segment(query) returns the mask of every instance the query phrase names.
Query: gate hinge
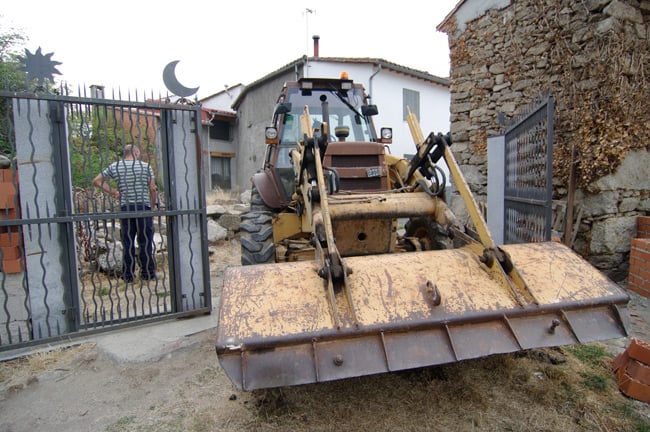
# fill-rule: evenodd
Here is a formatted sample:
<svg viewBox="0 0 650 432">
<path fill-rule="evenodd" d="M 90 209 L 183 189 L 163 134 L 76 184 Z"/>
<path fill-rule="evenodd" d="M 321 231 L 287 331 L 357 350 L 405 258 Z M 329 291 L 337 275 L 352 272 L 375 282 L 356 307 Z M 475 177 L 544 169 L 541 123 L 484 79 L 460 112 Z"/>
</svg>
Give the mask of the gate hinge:
<svg viewBox="0 0 650 432">
<path fill-rule="evenodd" d="M 50 110 L 50 117 L 52 122 L 57 123 L 64 123 L 64 111 L 61 106 L 57 104 L 57 105 L 52 106 Z"/>
<path fill-rule="evenodd" d="M 76 321 L 76 312 L 77 308 L 73 307 L 72 307 L 62 310 L 62 315 L 63 315 L 69 320 L 73 322 Z"/>
</svg>

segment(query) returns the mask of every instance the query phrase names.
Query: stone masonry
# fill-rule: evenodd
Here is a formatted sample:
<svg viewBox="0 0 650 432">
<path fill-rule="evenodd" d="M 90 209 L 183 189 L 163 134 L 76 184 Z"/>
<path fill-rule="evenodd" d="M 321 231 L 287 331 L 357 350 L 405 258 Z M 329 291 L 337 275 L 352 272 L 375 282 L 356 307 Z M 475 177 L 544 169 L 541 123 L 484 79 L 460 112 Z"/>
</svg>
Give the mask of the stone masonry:
<svg viewBox="0 0 650 432">
<path fill-rule="evenodd" d="M 574 249 L 615 281 L 621 281 L 627 276 L 631 240 L 635 233 L 636 217 L 650 214 L 650 128 L 647 123 L 650 118 L 650 29 L 650 2 L 645 0 L 585 0 L 573 1 L 551 0 L 496 0 L 486 1 L 465 0 L 437 27 L 449 37 L 451 68 L 450 76 L 452 149 L 477 200 L 484 203 L 487 193 L 487 137 L 501 135 L 504 129 L 498 118 L 512 119 L 541 97 L 551 92 L 555 98 L 554 173 L 554 200 L 566 201 L 569 188 L 570 167 L 575 166 L 575 215 L 580 217 Z M 452 200 L 453 210 L 462 218 L 464 210 L 455 205 L 462 200 Z"/>
</svg>

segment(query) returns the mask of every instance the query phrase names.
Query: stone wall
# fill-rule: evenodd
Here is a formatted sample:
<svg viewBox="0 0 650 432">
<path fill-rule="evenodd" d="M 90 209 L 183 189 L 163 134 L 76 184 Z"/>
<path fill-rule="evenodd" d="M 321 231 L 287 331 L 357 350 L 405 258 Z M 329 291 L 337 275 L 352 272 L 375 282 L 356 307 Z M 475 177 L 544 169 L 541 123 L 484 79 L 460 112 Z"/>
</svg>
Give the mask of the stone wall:
<svg viewBox="0 0 650 432">
<path fill-rule="evenodd" d="M 514 117 L 541 96 L 553 93 L 555 99 L 554 200 L 567 200 L 570 167 L 575 166 L 576 216 L 580 214 L 579 232 L 573 248 L 616 281 L 626 277 L 631 239 L 634 235 L 635 217 L 649 213 L 650 143 L 650 84 L 650 1 L 594 0 L 571 1 L 549 0 L 513 0 L 509 2 L 494 2 L 487 8 L 486 3 L 466 0 L 437 28 L 449 35 L 451 67 L 451 130 L 454 143 L 452 148 L 478 202 L 484 202 L 487 194 L 487 137 L 503 134 L 503 127 L 497 119 Z M 463 211 L 456 199 L 451 207 L 462 217 Z M 473 15 L 466 10 L 484 8 Z M 460 17 L 473 17 L 465 22 Z"/>
</svg>

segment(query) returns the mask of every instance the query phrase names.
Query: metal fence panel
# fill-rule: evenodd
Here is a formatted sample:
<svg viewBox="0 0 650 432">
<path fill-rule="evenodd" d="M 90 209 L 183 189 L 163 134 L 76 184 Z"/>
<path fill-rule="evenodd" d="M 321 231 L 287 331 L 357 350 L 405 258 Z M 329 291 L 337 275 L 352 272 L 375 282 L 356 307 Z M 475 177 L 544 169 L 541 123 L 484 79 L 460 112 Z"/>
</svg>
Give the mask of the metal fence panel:
<svg viewBox="0 0 650 432">
<path fill-rule="evenodd" d="M 0 350 L 152 320 L 211 312 L 211 300 L 207 246 L 207 222 L 201 160 L 203 153 L 199 137 L 200 107 L 49 95 L 20 95 L 0 91 L 1 114 L 0 143 L 3 153 L 10 156 L 8 167 L 0 170 Z M 119 157 L 127 143 L 141 148 L 143 159 L 154 169 L 161 207 L 122 210 L 118 201 L 95 189 L 92 179 Z M 121 235 L 122 228 L 139 226 L 133 221 L 152 220 L 153 234 L 145 230 L 142 238 Z M 125 280 L 123 263 L 125 255 L 131 256 L 138 274 Z M 123 242 L 137 244 L 132 256 L 124 248 Z M 148 263 L 155 263 L 156 276 L 144 271 Z"/>
<path fill-rule="evenodd" d="M 505 243 L 517 243 L 551 240 L 552 208 L 553 143 L 553 98 L 550 94 L 549 97 L 509 127 L 505 134 L 505 168 L 504 215 Z"/>
</svg>

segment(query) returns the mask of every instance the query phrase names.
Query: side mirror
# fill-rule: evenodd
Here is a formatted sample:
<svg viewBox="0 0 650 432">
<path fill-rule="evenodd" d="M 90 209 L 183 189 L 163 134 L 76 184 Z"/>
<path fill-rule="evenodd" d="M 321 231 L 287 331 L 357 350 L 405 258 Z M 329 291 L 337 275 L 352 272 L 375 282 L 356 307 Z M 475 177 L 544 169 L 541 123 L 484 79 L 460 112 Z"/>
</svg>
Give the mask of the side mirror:
<svg viewBox="0 0 650 432">
<path fill-rule="evenodd" d="M 362 114 L 367 117 L 370 116 L 374 116 L 379 114 L 378 109 L 376 105 L 362 105 L 361 110 Z"/>
<path fill-rule="evenodd" d="M 292 104 L 289 102 L 284 102 L 286 103 L 281 103 L 277 104 L 274 111 L 274 115 L 278 115 L 283 114 L 290 113 L 292 108 Z"/>
</svg>

